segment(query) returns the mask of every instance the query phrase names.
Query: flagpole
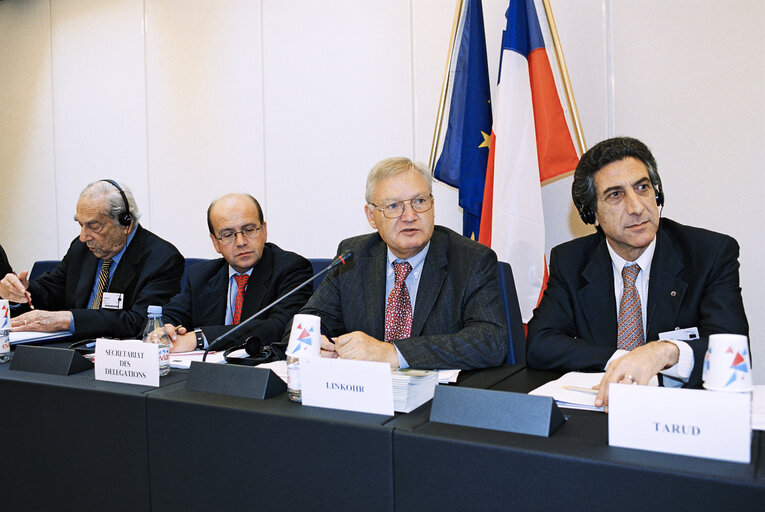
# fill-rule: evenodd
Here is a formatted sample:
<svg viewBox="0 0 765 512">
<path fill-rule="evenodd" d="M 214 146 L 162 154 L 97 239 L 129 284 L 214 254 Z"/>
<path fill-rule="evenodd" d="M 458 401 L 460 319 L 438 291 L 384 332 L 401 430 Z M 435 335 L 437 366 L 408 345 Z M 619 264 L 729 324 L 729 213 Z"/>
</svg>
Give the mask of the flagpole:
<svg viewBox="0 0 765 512">
<path fill-rule="evenodd" d="M 579 150 L 580 155 L 584 153 L 587 149 L 582 127 L 567 68 L 563 54 L 561 45 L 549 0 L 542 0 L 551 34 L 557 62 L 558 62 L 559 71 L 562 77 L 568 105 L 573 117 Z"/>
<path fill-rule="evenodd" d="M 438 142 L 440 138 L 440 133 L 444 115 L 446 97 L 448 93 L 449 75 L 451 64 L 453 49 L 457 34 L 456 33 L 459 25 L 459 21 L 463 6 L 463 0 L 458 0 L 455 12 L 449 45 L 445 72 L 440 95 L 437 116 L 428 164 L 432 174 L 435 168 L 435 156 L 437 149 Z"/>
</svg>

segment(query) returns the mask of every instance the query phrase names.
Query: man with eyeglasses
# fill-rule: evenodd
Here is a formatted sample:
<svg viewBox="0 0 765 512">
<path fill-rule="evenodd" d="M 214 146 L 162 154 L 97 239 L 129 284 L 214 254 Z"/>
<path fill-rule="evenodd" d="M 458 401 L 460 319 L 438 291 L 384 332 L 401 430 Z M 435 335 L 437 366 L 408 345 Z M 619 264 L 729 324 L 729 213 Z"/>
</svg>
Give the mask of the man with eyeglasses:
<svg viewBox="0 0 765 512">
<path fill-rule="evenodd" d="M 46 274 L 29 282 L 27 271 L 6 274 L 0 282 L 0 297 L 24 304 L 19 315 L 12 319 L 13 331 L 53 332 L 69 330 L 76 340 L 98 337 L 136 338 L 146 324 L 147 305 L 164 303 L 178 293 L 185 260 L 174 246 L 139 225 L 140 213 L 130 189 L 112 180 L 101 180 L 88 184 L 78 198 L 74 220 L 80 225 L 80 236 L 74 239 L 60 264 Z"/>
<path fill-rule="evenodd" d="M 365 211 L 369 225 L 378 232 L 347 239 L 339 244 L 338 253 L 351 249 L 355 256 L 350 263 L 330 272 L 301 312 L 321 316 L 323 332 L 330 337 L 322 336 L 322 356 L 388 362 L 393 367 L 472 369 L 497 366 L 504 362 L 507 349 L 507 332 L 497 281 L 497 257 L 492 250 L 441 226 L 435 226 L 431 176 L 428 170 L 406 158 L 387 158 L 373 167 L 367 179 Z"/>
<path fill-rule="evenodd" d="M 172 323 L 165 326 L 171 338 L 171 352 L 180 352 L 206 348 L 209 343 L 310 277 L 312 273 L 310 262 L 297 254 L 283 250 L 274 244 L 267 242 L 267 226 L 258 200 L 247 194 L 227 194 L 212 202 L 207 211 L 207 222 L 213 247 L 223 258 L 199 263 L 190 267 L 186 288 L 163 307 L 163 317 Z M 254 354 L 260 348 L 280 339 L 286 324 L 307 300 L 311 293 L 311 287 L 304 287 L 237 332 L 225 346 L 246 341 L 248 350 Z"/>
</svg>

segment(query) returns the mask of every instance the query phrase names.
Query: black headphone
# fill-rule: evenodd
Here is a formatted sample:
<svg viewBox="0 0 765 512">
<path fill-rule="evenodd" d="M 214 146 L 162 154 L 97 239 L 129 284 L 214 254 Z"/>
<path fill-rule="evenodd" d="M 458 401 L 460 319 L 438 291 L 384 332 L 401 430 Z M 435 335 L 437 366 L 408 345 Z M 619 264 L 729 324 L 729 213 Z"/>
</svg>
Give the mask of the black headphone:
<svg viewBox="0 0 765 512">
<path fill-rule="evenodd" d="M 117 215 L 117 219 L 120 225 L 127 227 L 133 222 L 133 216 L 129 208 L 129 204 L 126 196 L 123 190 L 116 181 L 109 179 L 103 179 L 99 181 L 107 182 L 114 186 L 119 192 L 123 200 L 125 208 L 125 211 Z"/>
<path fill-rule="evenodd" d="M 574 198 L 574 202 L 580 217 L 585 224 L 595 224 L 596 220 L 595 212 L 587 206 L 578 198 Z M 662 185 L 660 177 L 657 172 L 655 174 L 657 182 L 652 182 L 652 185 L 656 193 L 656 202 L 658 207 L 663 207 L 664 201 L 664 197 Z"/>
</svg>

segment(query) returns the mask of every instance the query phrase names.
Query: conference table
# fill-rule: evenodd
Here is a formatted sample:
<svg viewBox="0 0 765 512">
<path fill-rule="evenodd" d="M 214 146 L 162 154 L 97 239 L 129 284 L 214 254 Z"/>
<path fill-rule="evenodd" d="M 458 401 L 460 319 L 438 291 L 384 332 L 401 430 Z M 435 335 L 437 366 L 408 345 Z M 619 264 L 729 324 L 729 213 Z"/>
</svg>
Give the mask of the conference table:
<svg viewBox="0 0 765 512">
<path fill-rule="evenodd" d="M 160 388 L 96 381 L 91 369 L 68 377 L 12 370 L 0 364 L 0 428 L 5 440 L 0 466 L 4 491 L 0 497 L 4 510 L 234 510 L 238 509 L 333 510 L 548 510 L 556 506 L 578 510 L 635 509 L 649 506 L 672 510 L 762 510 L 765 505 L 765 470 L 757 465 L 765 456 L 759 431 L 754 434 L 752 464 L 739 464 L 608 447 L 606 414 L 562 409 L 569 420 L 548 438 L 430 422 L 430 402 L 410 413 L 387 416 L 308 407 L 290 402 L 285 393 L 263 400 L 221 395 L 186 389 L 187 372 L 175 370 L 161 380 Z M 517 365 L 462 373 L 456 386 L 524 393 L 561 374 L 529 370 Z"/>
</svg>

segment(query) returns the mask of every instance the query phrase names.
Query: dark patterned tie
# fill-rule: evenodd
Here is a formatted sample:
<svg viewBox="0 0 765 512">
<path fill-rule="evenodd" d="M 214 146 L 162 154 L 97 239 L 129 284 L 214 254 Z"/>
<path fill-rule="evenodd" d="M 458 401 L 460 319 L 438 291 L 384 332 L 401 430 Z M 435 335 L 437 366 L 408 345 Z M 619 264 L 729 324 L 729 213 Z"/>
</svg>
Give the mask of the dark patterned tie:
<svg viewBox="0 0 765 512">
<path fill-rule="evenodd" d="M 622 269 L 623 286 L 623 291 L 620 303 L 618 323 L 617 345 L 619 349 L 627 350 L 631 350 L 644 343 L 644 338 L 641 301 L 635 283 L 636 278 L 641 269 L 638 264 L 626 266 Z"/>
<path fill-rule="evenodd" d="M 395 275 L 395 281 L 387 302 L 385 322 L 385 341 L 408 338 L 411 334 L 412 320 L 412 309 L 410 297 L 406 285 L 405 280 L 413 268 L 407 261 L 403 263 L 393 263 Z"/>
<path fill-rule="evenodd" d="M 103 261 L 99 275 L 96 293 L 89 309 L 100 309 L 102 300 L 103 293 L 106 289 L 109 281 L 109 271 L 113 261 L 112 259 L 107 259 Z"/>
<path fill-rule="evenodd" d="M 232 320 L 232 324 L 235 325 L 240 323 L 241 314 L 246 286 L 249 278 L 249 274 L 237 274 L 234 276 L 238 287 L 235 302 L 235 306 L 233 315 Z"/>
</svg>

